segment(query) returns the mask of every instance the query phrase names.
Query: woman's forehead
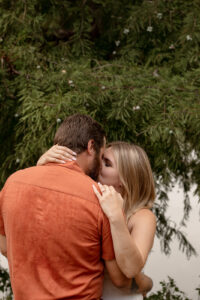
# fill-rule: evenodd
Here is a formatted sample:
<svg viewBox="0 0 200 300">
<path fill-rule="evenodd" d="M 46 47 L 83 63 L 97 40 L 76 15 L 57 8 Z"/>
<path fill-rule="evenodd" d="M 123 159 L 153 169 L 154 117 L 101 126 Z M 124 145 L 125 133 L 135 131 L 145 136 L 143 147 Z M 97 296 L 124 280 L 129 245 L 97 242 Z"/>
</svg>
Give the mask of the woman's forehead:
<svg viewBox="0 0 200 300">
<path fill-rule="evenodd" d="M 104 152 L 104 156 L 110 158 L 114 158 L 114 155 L 111 147 L 107 147 L 109 148 L 106 148 Z"/>
</svg>

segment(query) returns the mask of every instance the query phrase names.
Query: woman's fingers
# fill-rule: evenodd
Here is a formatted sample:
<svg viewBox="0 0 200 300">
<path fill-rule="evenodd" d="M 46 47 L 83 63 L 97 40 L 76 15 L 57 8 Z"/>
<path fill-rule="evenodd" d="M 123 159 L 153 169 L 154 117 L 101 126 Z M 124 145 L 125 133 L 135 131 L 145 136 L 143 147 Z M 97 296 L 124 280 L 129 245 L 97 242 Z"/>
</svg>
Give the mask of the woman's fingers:
<svg viewBox="0 0 200 300">
<path fill-rule="evenodd" d="M 54 150 L 58 151 L 64 155 L 68 155 L 75 156 L 76 158 L 77 154 L 77 153 L 70 149 L 64 146 L 54 145 L 53 148 L 54 146 Z"/>
<path fill-rule="evenodd" d="M 57 151 L 56 152 L 50 153 L 49 154 L 48 158 L 49 157 L 56 158 L 61 160 L 70 161 L 75 160 L 77 159 L 70 155 L 64 155 L 64 154 Z"/>
<path fill-rule="evenodd" d="M 117 192 L 113 186 L 102 185 L 101 183 L 98 183 L 100 190 L 102 194 L 101 201 L 111 202 L 110 201 L 117 203 L 121 208 L 123 208 L 123 204 L 124 200 L 120 194 L 120 193 Z"/>
<path fill-rule="evenodd" d="M 107 192 L 109 191 L 109 187 L 106 185 L 102 185 L 99 181 L 98 183 L 99 187 L 102 193 Z"/>
<path fill-rule="evenodd" d="M 107 192 L 108 193 L 112 193 L 110 194 L 116 193 L 116 191 L 113 186 L 102 185 L 100 182 L 98 184 L 101 191 L 103 193 Z"/>
<path fill-rule="evenodd" d="M 92 185 L 94 192 L 99 200 L 101 200 L 102 195 L 101 197 L 101 195 L 94 184 Z"/>
<path fill-rule="evenodd" d="M 117 193 L 117 192 L 113 186 L 108 187 L 110 188 L 110 192 L 113 193 Z"/>
<path fill-rule="evenodd" d="M 70 149 L 66 147 L 57 145 L 55 145 L 53 146 L 41 156 L 37 163 L 37 165 L 43 165 L 49 162 L 61 163 L 63 164 L 67 162 L 68 161 L 72 161 L 76 160 L 76 153 L 74 152 Z"/>
<path fill-rule="evenodd" d="M 98 184 L 100 188 L 100 190 L 103 186 L 99 181 Z"/>
<path fill-rule="evenodd" d="M 55 145 L 54 144 L 47 152 L 47 161 L 53 162 L 64 163 L 67 161 L 71 161 L 76 160 L 76 159 L 75 155 L 77 154 L 68 148 L 63 146 Z"/>
<path fill-rule="evenodd" d="M 103 211 L 106 215 L 109 218 L 116 213 L 117 213 L 122 210 L 122 208 L 121 199 L 122 199 L 120 194 L 116 192 L 114 188 L 110 186 L 104 185 L 103 185 L 100 183 L 98 183 L 100 191 L 100 193 L 94 185 L 93 188 L 93 189 L 99 201 L 101 207 Z"/>
<path fill-rule="evenodd" d="M 50 162 L 62 163 L 62 164 L 66 163 L 66 159 L 65 161 L 58 158 L 53 157 L 55 158 L 51 157 L 49 157 L 48 160 L 48 162 Z"/>
</svg>

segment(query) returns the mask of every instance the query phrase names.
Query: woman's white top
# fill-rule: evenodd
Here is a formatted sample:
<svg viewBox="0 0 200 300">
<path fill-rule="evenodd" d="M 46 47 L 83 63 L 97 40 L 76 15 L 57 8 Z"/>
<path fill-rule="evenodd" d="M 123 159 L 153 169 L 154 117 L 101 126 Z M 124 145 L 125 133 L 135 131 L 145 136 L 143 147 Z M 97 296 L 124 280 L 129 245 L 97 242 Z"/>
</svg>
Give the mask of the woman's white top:
<svg viewBox="0 0 200 300">
<path fill-rule="evenodd" d="M 107 272 L 105 272 L 103 288 L 103 297 L 102 295 L 103 300 L 142 300 L 143 298 L 143 296 L 139 294 L 136 294 L 127 289 L 123 288 L 119 288 L 115 287 L 111 281 Z"/>
</svg>

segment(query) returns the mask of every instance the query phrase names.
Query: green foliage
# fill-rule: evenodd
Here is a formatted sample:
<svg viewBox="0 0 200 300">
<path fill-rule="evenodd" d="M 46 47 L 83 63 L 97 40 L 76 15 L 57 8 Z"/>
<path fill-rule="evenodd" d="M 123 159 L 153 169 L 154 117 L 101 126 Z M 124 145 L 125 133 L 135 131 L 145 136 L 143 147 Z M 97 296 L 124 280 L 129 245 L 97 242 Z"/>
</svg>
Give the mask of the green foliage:
<svg viewBox="0 0 200 300">
<path fill-rule="evenodd" d="M 11 286 L 8 272 L 0 266 L 0 291 L 1 297 L 0 299 L 3 300 L 11 300 L 12 298 L 12 290 Z"/>
<path fill-rule="evenodd" d="M 172 278 L 168 276 L 168 281 L 166 282 L 164 281 L 160 282 L 161 288 L 162 289 L 146 298 L 144 299 L 149 300 L 192 300 L 188 298 L 187 298 L 184 292 L 181 291 L 177 286 L 175 282 Z"/>
<path fill-rule="evenodd" d="M 183 187 L 185 195 L 184 203 L 183 224 L 185 224 L 191 207 L 188 195 L 191 185 L 196 184 L 196 194 L 200 197 L 200 97 L 199 93 L 200 77 L 199 45 L 200 41 L 200 12 L 199 1 L 195 0 L 191 2 L 184 0 L 167 1 L 161 0 L 156 1 L 76 0 L 72 1 L 46 0 L 19 1 L 9 0 L 0 0 L 0 55 L 1 59 L 0 70 L 0 135 L 1 151 L 0 156 L 2 185 L 10 174 L 18 169 L 34 165 L 41 154 L 52 145 L 53 136 L 61 120 L 71 114 L 78 112 L 89 114 L 105 126 L 109 141 L 116 140 L 124 140 L 141 145 L 149 156 L 156 180 L 158 200 L 154 210 L 158 218 L 157 234 L 161 241 L 162 248 L 166 253 L 170 253 L 170 241 L 175 237 L 179 240 L 181 249 L 189 256 L 196 253 L 192 246 L 181 232 L 165 215 L 168 199 L 167 193 L 177 181 Z"/>
</svg>

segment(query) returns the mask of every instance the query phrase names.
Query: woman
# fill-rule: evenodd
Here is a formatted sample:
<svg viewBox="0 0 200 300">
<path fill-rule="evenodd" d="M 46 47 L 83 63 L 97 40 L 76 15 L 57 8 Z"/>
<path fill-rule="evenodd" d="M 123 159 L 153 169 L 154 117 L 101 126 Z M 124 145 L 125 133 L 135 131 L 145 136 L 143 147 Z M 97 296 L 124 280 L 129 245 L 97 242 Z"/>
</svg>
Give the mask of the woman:
<svg viewBox="0 0 200 300">
<path fill-rule="evenodd" d="M 151 279 L 142 273 L 141 270 L 145 264 L 149 253 L 152 247 L 156 228 L 156 220 L 154 215 L 151 210 L 155 197 L 154 181 L 150 164 L 147 156 L 144 150 L 140 147 L 123 142 L 113 142 L 107 146 L 103 157 L 102 166 L 99 176 L 101 194 L 94 187 L 94 191 L 104 212 L 109 219 L 116 259 L 119 266 L 123 273 L 129 278 L 134 278 L 138 288 L 137 292 L 145 295 L 147 291 L 151 289 L 152 285 Z M 38 160 L 38 166 L 50 162 L 54 162 L 63 163 L 67 160 L 76 160 L 75 153 L 64 147 L 55 145 Z M 141 296 L 135 296 L 127 290 L 114 287 L 107 276 L 105 276 L 103 300 L 120 299 L 141 299 Z"/>
</svg>

